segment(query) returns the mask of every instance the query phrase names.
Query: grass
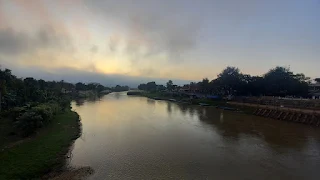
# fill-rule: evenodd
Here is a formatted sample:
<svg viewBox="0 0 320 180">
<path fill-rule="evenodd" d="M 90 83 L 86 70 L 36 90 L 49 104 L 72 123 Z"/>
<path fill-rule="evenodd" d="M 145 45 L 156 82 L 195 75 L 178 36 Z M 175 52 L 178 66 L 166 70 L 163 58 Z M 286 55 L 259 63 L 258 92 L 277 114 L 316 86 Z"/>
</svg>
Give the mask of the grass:
<svg viewBox="0 0 320 180">
<path fill-rule="evenodd" d="M 57 115 L 49 125 L 38 132 L 35 136 L 28 140 L 17 145 L 0 152 L 0 179 L 28 179 L 41 178 L 44 174 L 54 170 L 58 170 L 64 165 L 65 159 L 65 155 L 68 151 L 70 145 L 75 139 L 79 137 L 80 131 L 79 117 L 76 112 L 68 111 L 61 114 Z"/>
<path fill-rule="evenodd" d="M 1 118 L 1 115 L 0 118 L 0 153 L 2 149 L 7 145 L 13 142 L 15 142 L 21 139 L 23 139 L 17 135 L 13 132 L 17 131 L 14 129 L 13 121 L 11 119 L 5 118 Z"/>
</svg>

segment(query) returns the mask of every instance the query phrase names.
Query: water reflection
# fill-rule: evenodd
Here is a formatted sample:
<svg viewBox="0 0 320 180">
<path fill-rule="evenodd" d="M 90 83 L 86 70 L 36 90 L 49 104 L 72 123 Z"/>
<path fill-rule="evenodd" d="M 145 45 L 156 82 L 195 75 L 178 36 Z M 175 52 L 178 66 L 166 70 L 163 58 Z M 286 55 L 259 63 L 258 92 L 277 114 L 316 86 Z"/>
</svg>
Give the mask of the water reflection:
<svg viewBox="0 0 320 180">
<path fill-rule="evenodd" d="M 75 100 L 76 106 L 82 106 L 84 104 L 85 100 L 86 99 L 79 99 L 81 98 Z"/>
<path fill-rule="evenodd" d="M 224 111 L 221 111 L 220 116 L 220 123 L 223 123 L 223 117 L 224 119 L 223 112 Z"/>
<path fill-rule="evenodd" d="M 215 129 L 217 128 L 219 133 L 226 138 L 229 138 L 233 140 L 238 140 L 243 135 L 250 137 L 263 139 L 270 147 L 282 152 L 284 148 L 293 148 L 298 150 L 302 150 L 306 145 L 310 136 L 314 137 L 315 135 L 319 140 L 319 135 L 318 130 L 313 127 L 305 126 L 303 125 L 280 121 L 264 118 L 254 116 L 250 116 L 243 114 L 230 112 L 221 110 L 217 110 L 212 107 L 193 106 L 182 104 L 175 104 L 173 105 L 179 109 L 183 115 L 197 116 L 198 119 L 203 122 Z M 168 113 L 171 113 L 172 103 L 168 103 Z"/>
<path fill-rule="evenodd" d="M 172 103 L 171 102 L 167 102 L 167 111 L 170 115 L 172 112 Z"/>
<path fill-rule="evenodd" d="M 76 106 L 83 106 L 86 102 L 89 103 L 94 103 L 101 100 L 102 97 L 103 99 L 103 96 L 94 96 L 92 97 L 82 98 L 78 98 L 74 100 Z"/>
<path fill-rule="evenodd" d="M 121 93 L 122 92 L 115 92 L 114 94 L 116 99 L 120 99 Z"/>
<path fill-rule="evenodd" d="M 148 106 L 149 105 L 150 105 L 154 106 L 156 102 L 155 100 L 151 99 L 147 99 Z"/>
<path fill-rule="evenodd" d="M 265 177 L 271 179 L 317 179 L 318 166 L 320 165 L 320 134 L 319 129 L 299 124 L 273 120 L 226 111 L 218 110 L 212 107 L 193 106 L 163 101 L 157 101 L 141 97 L 129 97 L 124 93 L 112 93 L 97 101 L 74 102 L 73 107 L 81 116 L 83 127 L 82 137 L 77 140 L 72 151 L 73 157 L 70 163 L 73 166 L 91 166 L 96 172 L 90 179 L 260 179 Z"/>
</svg>

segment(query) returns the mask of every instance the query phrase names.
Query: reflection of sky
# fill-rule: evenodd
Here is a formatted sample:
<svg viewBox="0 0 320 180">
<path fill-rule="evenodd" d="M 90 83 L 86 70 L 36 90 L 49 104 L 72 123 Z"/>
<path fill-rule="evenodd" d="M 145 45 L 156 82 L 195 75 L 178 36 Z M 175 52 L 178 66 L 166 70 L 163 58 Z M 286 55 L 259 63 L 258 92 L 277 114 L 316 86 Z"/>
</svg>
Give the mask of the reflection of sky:
<svg viewBox="0 0 320 180">
<path fill-rule="evenodd" d="M 250 0 L 214 0 L 210 1 L 202 0 L 196 2 L 189 0 L 183 2 L 176 0 L 153 1 L 141 0 L 131 4 L 129 0 L 118 1 L 114 0 L 70 1 L 59 0 L 55 1 L 39 0 L 24 1 L 20 0 L 0 0 L 0 63 L 27 73 L 26 67 L 38 67 L 45 72 L 55 69 L 67 68 L 105 74 L 119 74 L 128 76 L 196 80 L 206 77 L 213 78 L 227 65 L 237 66 L 246 73 L 260 74 L 277 65 L 290 66 L 294 71 L 301 72 L 313 77 L 318 76 L 320 39 L 319 33 L 320 5 L 319 1 L 277 0 L 254 1 Z"/>
<path fill-rule="evenodd" d="M 91 166 L 95 171 L 92 179 L 102 179 L 106 177 L 112 177 L 116 179 L 127 179 L 131 176 L 136 179 L 151 178 L 167 179 L 170 177 L 176 179 L 195 177 L 203 179 L 215 179 L 236 179 L 240 177 L 251 179 L 259 179 L 266 176 L 284 179 L 311 179 L 315 177 L 318 168 L 320 136 L 318 130 L 300 124 L 290 123 L 226 111 L 218 110 L 212 107 L 194 106 L 163 101 L 156 101 L 141 97 L 130 97 L 123 93 L 112 93 L 103 97 L 101 101 L 93 102 L 86 102 L 80 106 L 72 105 L 81 116 L 83 127 L 83 136 L 76 141 L 72 154 L 71 165 L 82 166 Z"/>
</svg>

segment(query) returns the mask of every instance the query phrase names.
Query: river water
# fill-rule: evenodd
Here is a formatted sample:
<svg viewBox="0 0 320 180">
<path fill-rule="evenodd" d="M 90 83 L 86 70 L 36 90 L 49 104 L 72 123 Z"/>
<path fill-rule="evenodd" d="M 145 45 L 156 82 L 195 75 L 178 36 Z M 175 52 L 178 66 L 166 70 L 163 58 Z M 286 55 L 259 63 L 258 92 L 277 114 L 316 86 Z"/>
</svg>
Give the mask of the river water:
<svg viewBox="0 0 320 180">
<path fill-rule="evenodd" d="M 153 100 L 142 97 L 128 96 L 124 93 L 112 93 L 97 101 L 73 102 L 72 107 L 81 117 L 83 131 L 81 137 L 76 140 L 72 150 L 72 155 L 69 164 L 74 167 L 90 166 L 96 172 L 87 179 L 249 179 L 277 179 L 281 180 L 294 179 L 320 179 L 320 128 L 257 117 L 243 114 L 219 110 L 212 107 L 205 107 Z"/>
</svg>

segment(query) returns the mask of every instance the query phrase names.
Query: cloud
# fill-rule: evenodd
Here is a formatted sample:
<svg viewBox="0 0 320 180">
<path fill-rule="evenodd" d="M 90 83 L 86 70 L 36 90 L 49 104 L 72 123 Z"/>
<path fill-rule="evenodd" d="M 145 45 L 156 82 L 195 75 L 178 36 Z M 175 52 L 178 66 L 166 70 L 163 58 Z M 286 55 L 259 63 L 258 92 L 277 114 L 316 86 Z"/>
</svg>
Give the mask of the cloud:
<svg viewBox="0 0 320 180">
<path fill-rule="evenodd" d="M 91 49 L 90 47 L 90 51 L 93 55 L 94 54 L 98 52 L 98 46 L 94 45 L 92 45 Z"/>
<path fill-rule="evenodd" d="M 158 56 L 163 53 L 166 56 L 168 61 L 179 62 L 183 60 L 184 55 L 196 47 L 196 42 L 197 36 L 201 23 L 201 16 L 195 7 L 190 8 L 191 2 L 182 3 L 176 0 L 170 1 L 139 0 L 134 2 L 127 0 L 120 1 L 110 0 L 95 0 L 91 1 L 85 1 L 88 7 L 93 11 L 101 14 L 103 18 L 108 21 L 112 21 L 123 27 L 124 31 L 122 35 L 125 46 L 124 51 L 134 63 L 139 60 L 149 60 L 154 56 Z M 115 51 L 119 44 L 117 39 L 111 38 L 109 46 L 111 51 Z"/>
<path fill-rule="evenodd" d="M 14 56 L 26 53 L 32 53 L 40 49 L 53 49 L 61 51 L 67 51 L 72 52 L 73 48 L 72 43 L 70 38 L 64 35 L 58 34 L 52 27 L 48 26 L 44 26 L 37 31 L 33 34 L 28 34 L 24 32 L 18 32 L 12 29 L 13 28 L 0 29 L 0 54 L 11 55 L 9 56 Z"/>
<path fill-rule="evenodd" d="M 19 54 L 23 51 L 27 51 L 29 46 L 28 44 L 29 38 L 29 37 L 22 33 L 18 33 L 13 30 L 13 29 L 8 28 L 6 29 L 0 29 L 0 53 L 9 54 Z"/>
</svg>

